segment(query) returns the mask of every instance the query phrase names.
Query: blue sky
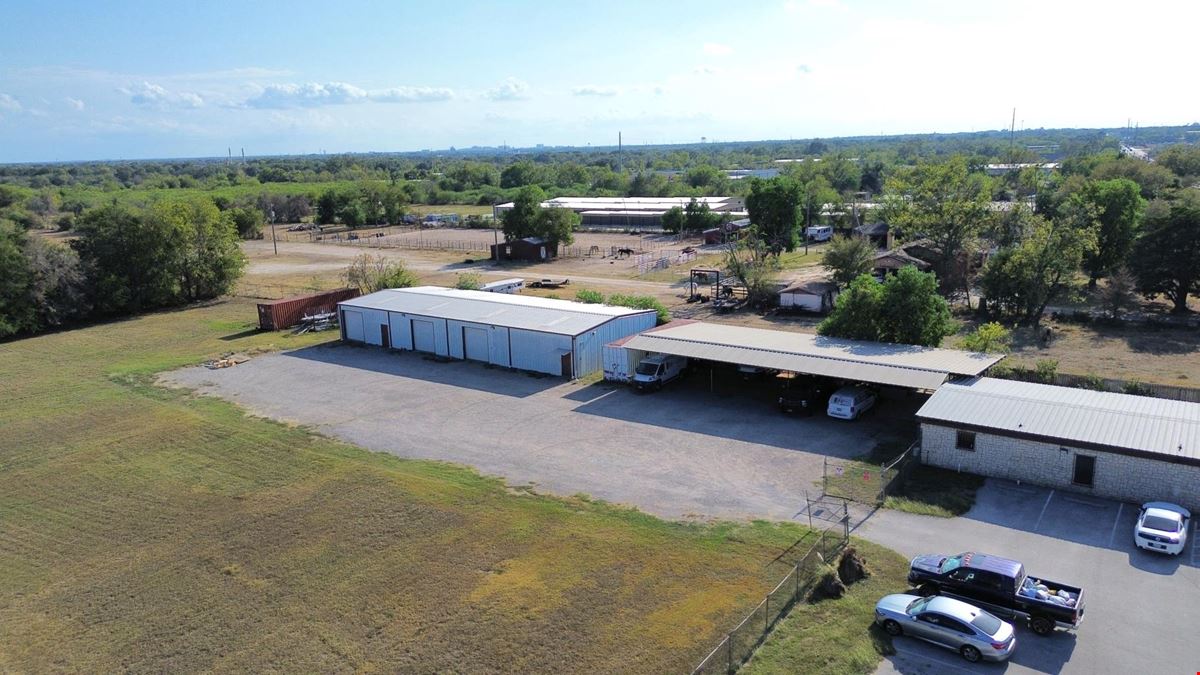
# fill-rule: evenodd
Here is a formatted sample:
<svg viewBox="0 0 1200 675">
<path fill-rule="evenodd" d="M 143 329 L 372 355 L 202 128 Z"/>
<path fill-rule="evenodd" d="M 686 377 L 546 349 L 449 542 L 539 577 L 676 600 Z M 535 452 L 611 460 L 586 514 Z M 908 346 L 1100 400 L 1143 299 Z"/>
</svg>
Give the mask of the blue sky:
<svg viewBox="0 0 1200 675">
<path fill-rule="evenodd" d="M 1037 127 L 1181 124 L 1200 120 L 1194 43 L 1200 3 L 1187 1 L 1061 2 L 1055 0 L 862 2 L 843 0 L 576 2 L 25 2 L 6 2 L 0 32 L 0 162 L 55 160 L 214 156 L 245 148 L 247 154 L 392 151 L 483 145 L 613 145 L 619 130 L 630 144 L 994 129 L 1006 127 L 1015 105 L 1019 126 Z"/>
</svg>

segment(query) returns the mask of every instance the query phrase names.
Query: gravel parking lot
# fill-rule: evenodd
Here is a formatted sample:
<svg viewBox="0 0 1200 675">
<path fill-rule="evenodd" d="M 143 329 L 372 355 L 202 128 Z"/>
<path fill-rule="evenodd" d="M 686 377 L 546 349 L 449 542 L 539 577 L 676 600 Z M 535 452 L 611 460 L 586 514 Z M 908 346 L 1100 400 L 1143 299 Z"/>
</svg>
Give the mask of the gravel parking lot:
<svg viewBox="0 0 1200 675">
<path fill-rule="evenodd" d="M 893 431 L 885 407 L 865 419 L 847 423 L 822 416 L 802 419 L 783 416 L 763 397 L 711 394 L 699 378 L 641 396 L 620 385 L 569 383 L 557 378 L 540 378 L 464 362 L 435 362 L 414 354 L 338 344 L 264 356 L 227 370 L 187 369 L 164 375 L 165 381 L 227 398 L 262 416 L 311 426 L 315 430 L 368 448 L 412 458 L 443 460 L 470 465 L 515 485 L 533 484 L 538 490 L 564 495 L 582 493 L 670 518 L 793 518 L 805 508 L 804 492 L 813 492 L 821 475 L 823 456 L 850 458 L 870 451 L 877 439 Z"/>
<path fill-rule="evenodd" d="M 1196 647 L 1195 626 L 1196 603 L 1200 596 L 1200 564 L 1194 527 L 1186 551 L 1174 558 L 1138 550 L 1131 541 L 1138 506 L 991 479 L 978 494 L 977 504 L 965 517 L 946 520 L 887 511 L 873 515 L 856 533 L 907 555 L 978 550 L 1021 560 L 1031 573 L 1085 588 L 1086 612 L 1078 633 L 1058 632 L 1050 638 L 1040 638 L 1024 627 L 1018 627 L 1018 647 L 1009 664 L 967 664 L 952 652 L 912 639 L 896 638 L 897 654 L 884 661 L 878 673 L 1188 673 L 1200 671 L 1200 649 Z"/>
</svg>

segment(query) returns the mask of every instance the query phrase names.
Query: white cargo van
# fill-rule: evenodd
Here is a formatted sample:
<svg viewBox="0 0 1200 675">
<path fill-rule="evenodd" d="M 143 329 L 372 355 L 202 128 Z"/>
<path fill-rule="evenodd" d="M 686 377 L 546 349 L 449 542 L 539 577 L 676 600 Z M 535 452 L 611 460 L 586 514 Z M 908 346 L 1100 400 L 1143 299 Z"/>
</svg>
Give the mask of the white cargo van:
<svg viewBox="0 0 1200 675">
<path fill-rule="evenodd" d="M 830 240 L 833 236 L 833 226 L 822 225 L 824 226 L 812 226 L 807 228 L 806 235 L 809 241 L 814 241 L 818 242 Z"/>
<path fill-rule="evenodd" d="M 849 420 L 855 419 L 874 406 L 877 401 L 877 395 L 875 391 L 863 386 L 849 386 L 840 388 L 830 397 L 827 410 L 827 414 L 831 417 Z"/>
<path fill-rule="evenodd" d="M 662 354 L 653 354 L 643 359 L 637 366 L 633 379 L 633 383 L 637 390 L 642 391 L 659 389 L 666 383 L 682 375 L 687 365 L 687 358 L 679 356 Z"/>
</svg>

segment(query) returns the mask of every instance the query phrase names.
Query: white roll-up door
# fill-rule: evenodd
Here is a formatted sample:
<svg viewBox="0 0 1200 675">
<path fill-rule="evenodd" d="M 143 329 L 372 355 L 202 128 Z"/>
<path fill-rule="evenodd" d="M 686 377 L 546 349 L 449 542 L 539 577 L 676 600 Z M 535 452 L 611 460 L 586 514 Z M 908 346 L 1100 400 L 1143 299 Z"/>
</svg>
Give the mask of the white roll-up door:
<svg viewBox="0 0 1200 675">
<path fill-rule="evenodd" d="M 414 319 L 412 321 L 412 329 L 414 350 L 431 353 L 436 353 L 434 326 L 433 322 Z"/>
<path fill-rule="evenodd" d="M 346 334 L 347 339 L 360 342 L 365 342 L 364 322 L 362 312 L 350 310 L 343 310 L 343 320 L 345 324 Z"/>
<path fill-rule="evenodd" d="M 463 332 L 464 354 L 466 360 L 472 360 L 489 362 L 490 354 L 487 330 L 482 328 L 468 327 L 463 326 Z"/>
</svg>

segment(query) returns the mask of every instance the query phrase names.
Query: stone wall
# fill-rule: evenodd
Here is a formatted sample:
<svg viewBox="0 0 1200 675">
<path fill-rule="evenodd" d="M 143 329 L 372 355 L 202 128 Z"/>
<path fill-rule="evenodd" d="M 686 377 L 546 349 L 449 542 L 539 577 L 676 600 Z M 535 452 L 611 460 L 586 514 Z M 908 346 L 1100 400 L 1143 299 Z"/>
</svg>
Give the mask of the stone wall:
<svg viewBox="0 0 1200 675">
<path fill-rule="evenodd" d="M 956 429 L 926 423 L 922 425 L 921 462 L 935 466 L 1013 480 L 1140 504 L 1149 501 L 1168 501 L 1180 504 L 1194 512 L 1200 512 L 1200 467 L 1093 450 L 1068 447 L 977 432 L 974 451 L 956 448 Z M 1072 482 L 1076 454 L 1096 457 L 1093 487 L 1077 485 Z"/>
</svg>

